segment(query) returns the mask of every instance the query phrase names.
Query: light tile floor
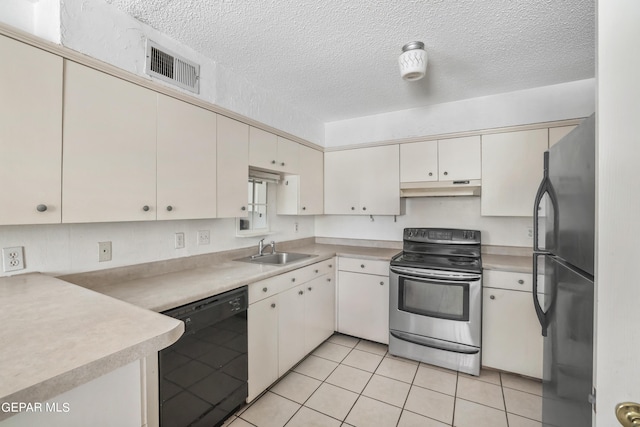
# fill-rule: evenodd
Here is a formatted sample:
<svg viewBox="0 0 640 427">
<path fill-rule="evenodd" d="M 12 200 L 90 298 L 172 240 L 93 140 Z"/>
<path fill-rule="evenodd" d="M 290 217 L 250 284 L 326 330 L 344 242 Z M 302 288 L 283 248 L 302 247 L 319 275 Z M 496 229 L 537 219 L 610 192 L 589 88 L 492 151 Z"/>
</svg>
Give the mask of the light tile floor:
<svg viewBox="0 0 640 427">
<path fill-rule="evenodd" d="M 387 346 L 336 333 L 258 399 L 237 412 L 225 425 L 231 427 L 255 426 L 260 427 L 334 427 L 344 426 L 367 427 L 541 427 L 542 383 L 515 375 L 486 370 L 476 377 L 422 363 L 395 357 L 388 353 Z"/>
</svg>

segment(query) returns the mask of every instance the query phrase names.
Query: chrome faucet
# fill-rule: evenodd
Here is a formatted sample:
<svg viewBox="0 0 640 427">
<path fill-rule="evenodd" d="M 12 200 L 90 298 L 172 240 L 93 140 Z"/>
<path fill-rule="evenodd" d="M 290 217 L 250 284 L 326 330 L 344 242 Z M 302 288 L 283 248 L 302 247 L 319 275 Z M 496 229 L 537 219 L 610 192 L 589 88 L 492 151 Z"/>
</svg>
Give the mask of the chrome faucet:
<svg viewBox="0 0 640 427">
<path fill-rule="evenodd" d="M 262 256 L 264 255 L 264 251 L 265 249 L 270 247 L 271 249 L 271 254 L 277 253 L 276 252 L 275 241 L 271 241 L 270 243 L 265 245 L 264 242 L 264 238 L 259 241 L 259 248 L 258 256 Z"/>
</svg>

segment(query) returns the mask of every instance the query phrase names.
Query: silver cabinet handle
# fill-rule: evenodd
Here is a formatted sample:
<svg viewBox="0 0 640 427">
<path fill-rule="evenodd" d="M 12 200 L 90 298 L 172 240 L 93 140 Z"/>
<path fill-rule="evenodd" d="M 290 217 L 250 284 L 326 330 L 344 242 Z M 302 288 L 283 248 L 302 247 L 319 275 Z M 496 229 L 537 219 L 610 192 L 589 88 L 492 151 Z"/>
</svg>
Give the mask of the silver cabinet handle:
<svg viewBox="0 0 640 427">
<path fill-rule="evenodd" d="M 490 299 L 495 300 L 495 296 L 494 295 L 490 295 Z"/>
<path fill-rule="evenodd" d="M 382 287 L 384 285 L 384 281 L 381 281 L 380 284 Z"/>
<path fill-rule="evenodd" d="M 522 279 L 518 280 L 518 284 L 522 285 L 523 283 L 524 285 L 524 281 L 525 280 Z"/>
<path fill-rule="evenodd" d="M 37 204 L 36 210 L 39 212 L 43 212 L 47 211 L 48 208 L 47 205 L 43 204 L 39 204 L 38 206 Z"/>
<path fill-rule="evenodd" d="M 355 210 L 355 207 L 351 207 L 351 210 Z"/>
<path fill-rule="evenodd" d="M 306 210 L 306 207 L 302 207 L 302 210 Z"/>
<path fill-rule="evenodd" d="M 365 211 L 366 211 L 366 207 L 363 207 L 362 210 Z"/>
<path fill-rule="evenodd" d="M 365 268 L 365 265 L 363 264 L 361 264 L 361 268 Z"/>
<path fill-rule="evenodd" d="M 312 291 L 312 287 L 308 287 L 308 290 L 311 291 Z"/>
<path fill-rule="evenodd" d="M 276 163 L 276 160 L 272 160 L 271 163 L 274 164 Z"/>
<path fill-rule="evenodd" d="M 295 277 L 290 280 L 293 282 L 295 282 L 296 281 Z"/>
<path fill-rule="evenodd" d="M 327 278 L 327 282 L 331 282 L 331 278 Z"/>
<path fill-rule="evenodd" d="M 445 171 L 444 174 L 445 176 L 448 175 L 448 172 Z"/>
<path fill-rule="evenodd" d="M 315 271 L 316 275 L 319 271 L 317 268 Z"/>
<path fill-rule="evenodd" d="M 328 267 L 331 268 L 332 268 L 332 264 L 329 264 Z"/>
<path fill-rule="evenodd" d="M 271 305 L 271 308 L 275 308 L 276 306 L 275 302 L 274 304 L 273 302 Z"/>
<path fill-rule="evenodd" d="M 166 208 L 166 210 L 170 212 L 171 211 L 173 210 L 173 207 L 170 205 L 169 204 Z"/>
<path fill-rule="evenodd" d="M 431 171 L 430 173 L 429 171 L 428 176 L 432 176 L 433 175 Z"/>
<path fill-rule="evenodd" d="M 241 208 L 242 211 L 245 211 L 246 209 L 245 205 L 244 207 L 243 205 Z"/>
<path fill-rule="evenodd" d="M 144 205 L 142 209 L 142 210 L 146 212 L 150 210 L 150 207 L 148 205 Z"/>
<path fill-rule="evenodd" d="M 264 291 L 262 292 L 267 292 L 268 290 L 267 286 L 266 288 L 265 286 L 262 290 Z"/>
<path fill-rule="evenodd" d="M 285 163 L 283 162 L 281 162 L 281 166 L 285 166 Z"/>
<path fill-rule="evenodd" d="M 301 290 L 297 293 L 300 295 L 303 295 L 304 292 Z"/>
</svg>

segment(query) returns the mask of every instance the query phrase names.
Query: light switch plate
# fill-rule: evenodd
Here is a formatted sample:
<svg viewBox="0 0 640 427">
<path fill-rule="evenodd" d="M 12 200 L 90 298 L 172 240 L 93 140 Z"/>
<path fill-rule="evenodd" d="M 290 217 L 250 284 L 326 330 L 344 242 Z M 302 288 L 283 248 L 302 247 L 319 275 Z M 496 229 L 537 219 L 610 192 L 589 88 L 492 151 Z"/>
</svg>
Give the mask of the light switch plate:
<svg viewBox="0 0 640 427">
<path fill-rule="evenodd" d="M 185 236 L 184 232 L 177 232 L 179 233 L 175 233 L 175 249 L 180 249 L 185 248 Z"/>
</svg>

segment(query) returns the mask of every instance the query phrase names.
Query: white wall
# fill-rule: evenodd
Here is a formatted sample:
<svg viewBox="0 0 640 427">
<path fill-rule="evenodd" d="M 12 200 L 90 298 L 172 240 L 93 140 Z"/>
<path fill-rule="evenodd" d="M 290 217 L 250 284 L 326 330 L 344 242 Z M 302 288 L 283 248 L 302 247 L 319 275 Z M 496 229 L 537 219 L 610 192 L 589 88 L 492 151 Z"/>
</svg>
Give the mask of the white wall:
<svg viewBox="0 0 640 427">
<path fill-rule="evenodd" d="M 413 137 L 435 135 L 543 122 L 586 117 L 595 112 L 595 78 L 573 82 L 441 104 L 327 123 L 325 127 L 325 146 L 330 147 Z"/>
<path fill-rule="evenodd" d="M 6 24 L 10 25 L 26 32 L 34 34 L 35 33 L 34 12 L 35 6 L 33 0 L 2 0 L 0 3 L 0 21 Z"/>
<path fill-rule="evenodd" d="M 4 23 L 52 42 L 56 43 L 60 43 L 60 0 L 2 0 L 0 3 L 0 22 Z"/>
<path fill-rule="evenodd" d="M 480 217 L 480 197 L 433 197 L 407 199 L 405 215 L 397 216 L 394 223 L 394 216 L 374 216 L 374 222 L 370 220 L 369 216 L 354 216 L 332 215 L 317 217 L 315 228 L 316 236 L 324 237 L 402 241 L 402 232 L 405 227 L 436 227 L 472 229 L 482 231 L 482 244 L 509 246 L 532 246 L 532 239 L 527 236 L 528 227 L 532 227 L 532 218 Z"/>
<path fill-rule="evenodd" d="M 210 219 L 205 220 L 152 221 L 146 222 L 9 226 L 0 226 L 0 248 L 18 246 L 24 246 L 26 270 L 9 273 L 0 272 L 0 276 L 37 271 L 54 275 L 70 274 L 76 272 L 89 271 L 221 251 L 245 247 L 256 247 L 260 237 L 235 237 L 235 219 Z M 314 236 L 314 217 L 280 216 L 275 215 L 276 195 L 275 187 L 270 186 L 269 193 L 270 203 L 268 212 L 273 233 L 267 238 L 277 242 Z M 98 242 L 112 241 L 112 262 L 98 262 Z M 198 230 L 211 230 L 211 244 L 198 246 L 196 239 Z M 174 241 L 176 232 L 185 232 L 185 249 L 175 249 Z M 294 233 L 294 222 L 299 223 L 299 231 Z"/>
<path fill-rule="evenodd" d="M 321 145 L 324 138 L 324 125 L 319 121 L 280 101 L 275 94 L 254 85 L 238 74 L 226 69 L 215 62 L 215 58 L 209 58 L 178 42 L 125 14 L 103 0 L 66 0 L 62 3 L 61 16 L 61 40 L 63 45 L 123 69 L 147 78 L 144 69 L 146 39 L 149 38 L 170 50 L 200 64 L 201 68 L 200 93 L 197 97 L 302 138 Z"/>
</svg>

